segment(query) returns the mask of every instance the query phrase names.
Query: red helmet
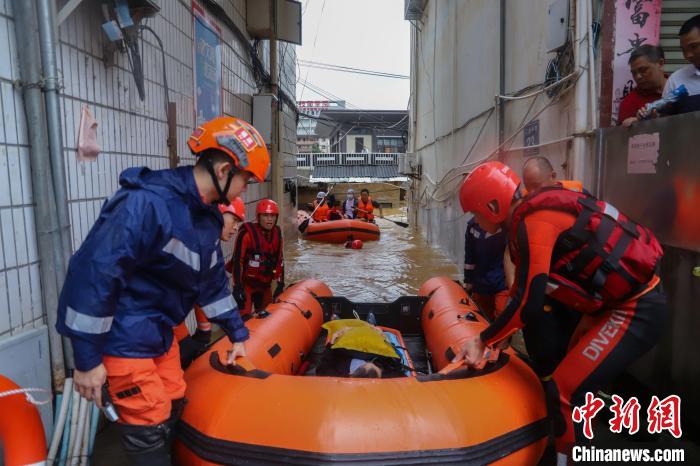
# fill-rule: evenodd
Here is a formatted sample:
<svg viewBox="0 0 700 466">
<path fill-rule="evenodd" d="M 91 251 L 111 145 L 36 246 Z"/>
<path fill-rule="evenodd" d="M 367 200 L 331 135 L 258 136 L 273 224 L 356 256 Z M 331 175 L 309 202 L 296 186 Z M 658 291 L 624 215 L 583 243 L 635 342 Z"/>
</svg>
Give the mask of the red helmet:
<svg viewBox="0 0 700 466">
<path fill-rule="evenodd" d="M 510 206 L 520 184 L 520 180 L 516 173 L 509 167 L 500 162 L 492 161 L 480 165 L 467 176 L 462 185 L 459 193 L 461 206 L 464 212 L 469 212 L 481 214 L 487 220 L 494 223 L 502 223 L 507 219 Z"/>
<path fill-rule="evenodd" d="M 250 172 L 259 183 L 264 182 L 270 163 L 270 156 L 263 138 L 255 128 L 244 120 L 232 117 L 224 116 L 203 123 L 197 127 L 188 139 L 187 144 L 194 155 L 198 156 L 209 149 L 216 149 L 225 153 L 230 157 L 238 169 Z"/>
<path fill-rule="evenodd" d="M 272 214 L 279 215 L 279 209 L 278 204 L 274 201 L 270 199 L 264 199 L 259 201 L 256 207 L 256 215 L 265 214 Z"/>
<path fill-rule="evenodd" d="M 363 245 L 363 242 L 360 240 L 353 240 L 351 244 L 351 248 L 354 249 L 362 249 Z"/>
<path fill-rule="evenodd" d="M 241 222 L 245 221 L 245 205 L 243 201 L 240 197 L 236 197 L 229 205 L 218 204 L 219 209 L 222 214 L 229 213 L 235 216 Z"/>
</svg>

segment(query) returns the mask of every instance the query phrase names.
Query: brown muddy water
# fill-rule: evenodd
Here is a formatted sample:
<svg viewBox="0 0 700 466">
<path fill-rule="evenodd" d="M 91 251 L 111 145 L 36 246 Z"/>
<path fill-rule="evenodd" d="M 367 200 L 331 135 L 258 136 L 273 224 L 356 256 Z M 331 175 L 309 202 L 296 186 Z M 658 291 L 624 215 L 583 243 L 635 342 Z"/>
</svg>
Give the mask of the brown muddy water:
<svg viewBox="0 0 700 466">
<path fill-rule="evenodd" d="M 285 246 L 285 267 L 286 283 L 291 284 L 306 278 L 313 278 L 323 281 L 331 288 L 335 296 L 343 296 L 355 302 L 390 302 L 401 296 L 416 294 L 422 283 L 433 277 L 443 275 L 456 279 L 460 278 L 458 267 L 440 252 L 430 247 L 424 238 L 410 228 L 402 228 L 387 220 L 377 218 L 376 221 L 381 231 L 380 239 L 376 241 L 366 241 L 360 250 L 346 249 L 343 244 L 329 244 L 304 240 L 290 241 Z M 390 216 L 386 216 L 396 220 L 402 219 L 399 215 Z"/>
</svg>

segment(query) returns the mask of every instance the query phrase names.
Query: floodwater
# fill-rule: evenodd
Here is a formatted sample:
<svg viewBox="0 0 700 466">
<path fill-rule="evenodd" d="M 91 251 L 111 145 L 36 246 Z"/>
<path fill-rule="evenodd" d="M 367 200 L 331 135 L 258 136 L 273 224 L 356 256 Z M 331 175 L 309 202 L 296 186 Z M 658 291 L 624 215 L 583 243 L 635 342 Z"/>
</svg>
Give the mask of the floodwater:
<svg viewBox="0 0 700 466">
<path fill-rule="evenodd" d="M 460 278 L 456 265 L 440 252 L 427 245 L 426 240 L 410 228 L 403 228 L 387 220 L 379 218 L 375 219 L 381 231 L 380 240 L 364 242 L 363 248 L 358 250 L 346 249 L 343 244 L 329 244 L 304 240 L 292 241 L 285 245 L 285 267 L 286 283 L 290 284 L 306 278 L 313 278 L 323 281 L 331 288 L 335 296 L 343 296 L 355 302 L 390 302 L 401 296 L 408 295 L 415 295 L 422 284 L 430 278 L 443 275 L 456 279 Z M 385 214 L 389 219 L 402 220 L 399 215 L 389 216 L 385 209 Z"/>
</svg>

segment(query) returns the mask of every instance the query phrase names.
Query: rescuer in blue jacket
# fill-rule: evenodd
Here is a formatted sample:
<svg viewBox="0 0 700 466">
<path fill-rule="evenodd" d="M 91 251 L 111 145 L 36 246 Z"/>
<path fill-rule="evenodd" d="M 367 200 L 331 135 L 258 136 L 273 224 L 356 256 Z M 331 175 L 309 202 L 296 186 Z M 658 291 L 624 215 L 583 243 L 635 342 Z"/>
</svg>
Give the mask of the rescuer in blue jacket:
<svg viewBox="0 0 700 466">
<path fill-rule="evenodd" d="M 195 304 L 199 304 L 209 319 L 220 325 L 234 345 L 227 363 L 234 363 L 236 357 L 245 355 L 244 341 L 248 339 L 248 334 L 227 284 L 220 241 L 223 219 L 216 204 L 228 204 L 244 191 L 250 178 L 263 182 L 269 166 L 269 155 L 263 139 L 251 125 L 236 118 L 220 117 L 199 126 L 188 139 L 188 146 L 198 158 L 196 165 L 169 170 L 152 171 L 144 167 L 127 169 L 120 176 L 120 189 L 105 204 L 97 220 L 71 261 L 59 302 L 57 330 L 71 340 L 75 359 L 74 385 L 81 395 L 101 406 L 101 391 L 104 383 L 118 411 L 122 442 L 134 465 L 170 465 L 171 432 L 180 415 L 185 387 L 179 356 L 179 347 L 171 329 L 183 321 Z"/>
</svg>

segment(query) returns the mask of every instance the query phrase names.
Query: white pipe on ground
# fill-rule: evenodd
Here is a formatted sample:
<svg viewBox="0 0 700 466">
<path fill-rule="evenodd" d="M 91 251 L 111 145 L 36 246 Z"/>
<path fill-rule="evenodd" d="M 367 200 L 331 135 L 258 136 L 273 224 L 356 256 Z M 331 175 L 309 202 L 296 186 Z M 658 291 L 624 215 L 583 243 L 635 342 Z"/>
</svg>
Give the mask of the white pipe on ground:
<svg viewBox="0 0 700 466">
<path fill-rule="evenodd" d="M 78 466 L 83 442 L 85 421 L 87 410 L 89 403 L 84 397 L 80 397 L 80 404 L 77 424 L 75 434 L 75 441 L 72 449 L 70 449 L 70 466 Z"/>
<path fill-rule="evenodd" d="M 63 397 L 59 412 L 59 415 L 56 422 L 48 454 L 47 464 L 53 464 L 54 460 L 55 459 L 64 429 L 64 425 L 66 421 L 68 409 L 73 393 L 73 381 L 71 377 L 64 380 Z"/>
<path fill-rule="evenodd" d="M 82 398 L 77 392 L 72 394 L 72 405 L 71 420 L 68 435 L 69 433 L 68 439 L 69 439 L 66 452 L 68 459 L 67 461 L 70 461 L 70 456 L 76 441 L 76 436 L 75 436 L 78 419 L 80 403 Z"/>
</svg>

